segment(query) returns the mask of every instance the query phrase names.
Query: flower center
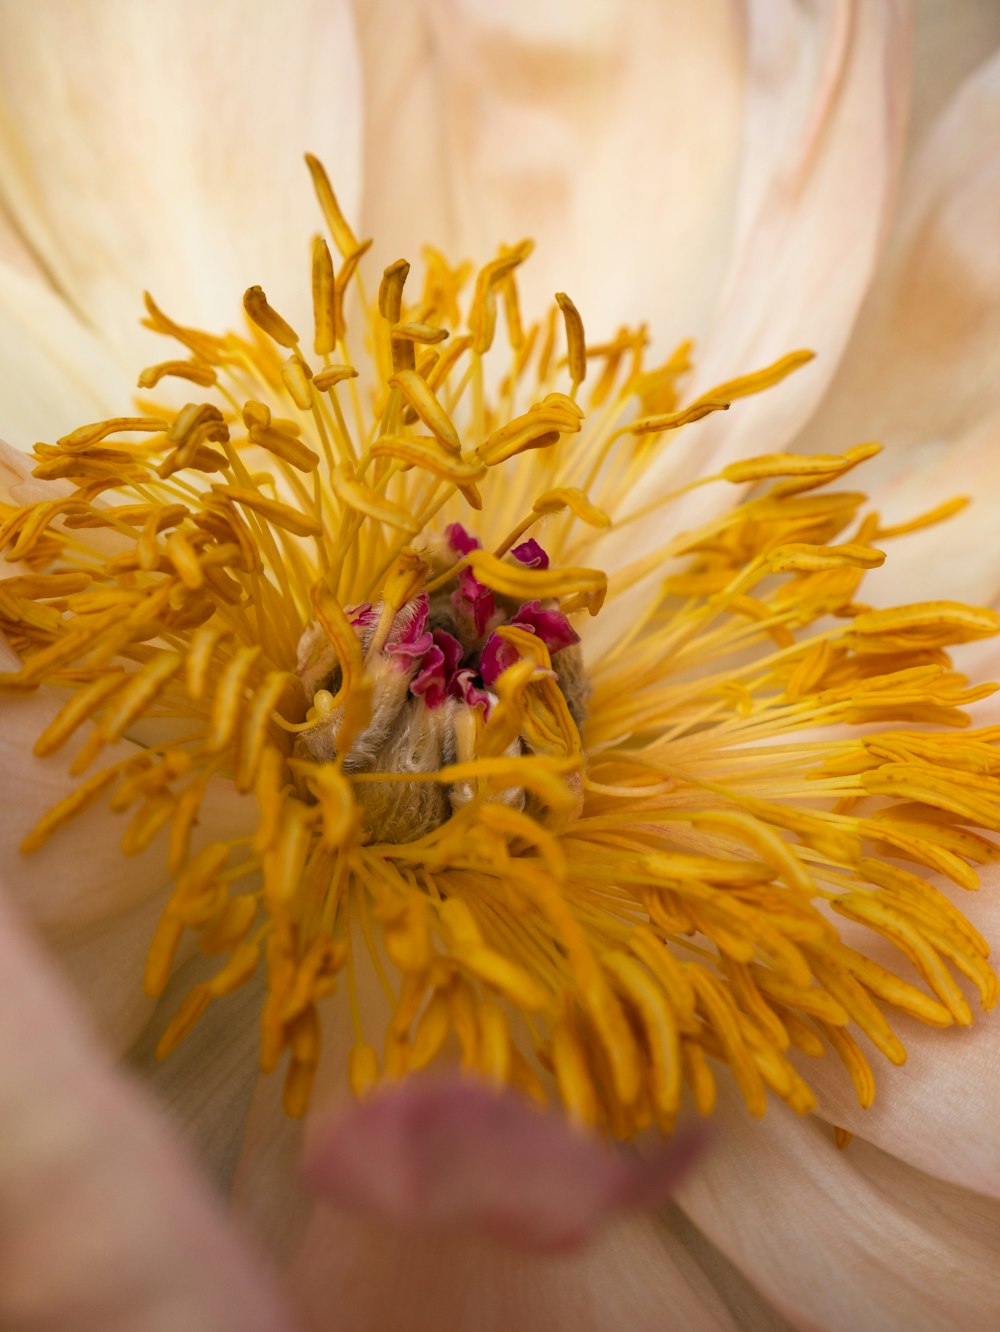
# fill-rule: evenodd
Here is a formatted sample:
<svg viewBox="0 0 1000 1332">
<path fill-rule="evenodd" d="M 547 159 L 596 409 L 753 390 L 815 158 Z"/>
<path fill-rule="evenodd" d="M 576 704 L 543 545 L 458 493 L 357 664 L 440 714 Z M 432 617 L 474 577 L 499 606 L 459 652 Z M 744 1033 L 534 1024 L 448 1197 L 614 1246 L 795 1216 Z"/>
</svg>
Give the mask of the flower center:
<svg viewBox="0 0 1000 1332">
<path fill-rule="evenodd" d="M 771 1091 L 802 1112 L 815 1102 L 789 1052 L 835 1053 L 867 1105 L 873 1078 L 858 1035 L 893 1063 L 906 1057 L 885 1008 L 941 1026 L 971 1023 L 970 983 L 986 1008 L 999 996 L 986 944 L 931 876 L 976 888 L 975 865 L 998 858 L 1000 782 L 994 731 L 967 731 L 966 705 L 990 693 L 954 670 L 947 649 L 997 631 L 993 613 L 945 601 L 873 611 L 857 599 L 863 577 L 885 559 L 879 543 L 956 512 L 950 504 L 892 530 L 863 512 L 865 495 L 836 485 L 877 449 L 863 444 L 838 455 L 765 454 L 668 487 L 665 454 L 677 431 L 781 380 L 809 358 L 800 352 L 681 404 L 689 347 L 649 370 L 642 328 L 588 348 L 575 305 L 561 293 L 547 321 L 523 325 L 515 276 L 531 245 L 506 247 L 477 273 L 462 317 L 468 271 L 428 249 L 422 293 L 405 303 L 406 262 L 386 269 L 365 329 L 371 360 L 354 359 L 343 310 L 365 251 L 345 221 L 321 166 L 308 159 L 339 266 L 320 237 L 312 247 L 313 352 L 256 286 L 246 292 L 247 333 L 215 336 L 174 323 L 147 297 L 148 324 L 188 350 L 142 372 L 137 413 L 87 426 L 36 450 L 35 477 L 56 482 L 51 499 L 2 510 L 0 545 L 18 568 L 0 583 L 0 623 L 23 663 L 0 682 L 12 690 L 56 686 L 65 700 L 34 746 L 41 757 L 67 749 L 76 786 L 24 838 L 29 853 L 100 800 L 123 817 L 123 854 L 161 843 L 172 884 L 147 958 L 146 991 L 163 993 L 185 940 L 197 946 L 199 978 L 163 1029 L 158 1053 L 168 1055 L 211 1005 L 263 975 L 261 1067 L 285 1066 L 285 1107 L 303 1113 L 336 1004 L 350 1013 L 350 1048 L 327 1047 L 358 1093 L 444 1058 L 540 1101 L 558 1095 L 572 1118 L 626 1137 L 654 1122 L 669 1132 L 685 1094 L 707 1114 L 718 1068 L 728 1068 L 755 1114 Z M 700 526 L 668 521 L 672 506 L 708 483 L 740 491 Z M 893 946 L 910 981 L 868 957 L 873 935 Z M 503 311 L 505 370 L 487 372 Z M 197 400 L 170 406 L 169 385 L 179 382 Z"/>
<path fill-rule="evenodd" d="M 399 781 L 398 773 L 436 774 L 444 767 L 473 761 L 498 696 L 493 690 L 502 675 L 520 660 L 522 649 L 551 661 L 549 675 L 563 696 L 570 718 L 559 717 L 566 730 L 583 723 L 588 689 L 576 632 L 554 601 L 523 601 L 494 592 L 461 561 L 482 544 L 459 523 L 452 523 L 415 568 L 425 567 L 432 589 L 402 603 L 365 603 L 347 612 L 359 642 L 372 693 L 368 723 L 344 742 L 345 707 L 335 700 L 343 684 L 343 669 L 336 649 L 320 620 L 310 623 L 298 643 L 298 673 L 311 704 L 295 741 L 294 755 L 307 775 L 315 764 L 338 764 L 345 774 L 382 774 L 391 785 L 368 782 L 357 789 L 365 840 L 407 844 L 427 834 L 475 797 L 475 786 L 468 780 L 451 783 Z M 513 546 L 511 557 L 527 569 L 549 569 L 549 556 L 534 538 Z M 537 800 L 519 787 L 508 787 L 497 797 L 513 808 L 542 813 Z M 529 742 L 518 733 L 503 752 L 513 759 L 530 752 Z M 308 780 L 301 783 L 300 796 L 310 799 Z"/>
</svg>

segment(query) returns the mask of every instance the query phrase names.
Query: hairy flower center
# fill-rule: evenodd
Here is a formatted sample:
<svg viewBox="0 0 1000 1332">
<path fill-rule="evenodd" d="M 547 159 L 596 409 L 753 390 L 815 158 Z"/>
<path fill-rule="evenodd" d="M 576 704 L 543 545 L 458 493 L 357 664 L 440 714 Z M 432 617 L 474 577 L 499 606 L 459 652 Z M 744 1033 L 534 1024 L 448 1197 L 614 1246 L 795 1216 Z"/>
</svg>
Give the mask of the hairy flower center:
<svg viewBox="0 0 1000 1332">
<path fill-rule="evenodd" d="M 562 694 L 572 720 L 578 727 L 585 714 L 587 686 L 576 632 L 554 601 L 520 600 L 495 593 L 466 566 L 455 572 L 463 557 L 482 547 L 458 522 L 428 548 L 428 561 L 415 561 L 415 570 L 425 565 L 431 589 L 399 605 L 390 602 L 366 603 L 347 612 L 360 645 L 371 690 L 370 714 L 364 727 L 343 740 L 345 709 L 336 702 L 343 683 L 343 670 L 335 648 L 320 621 L 314 621 L 303 634 L 298 645 L 298 673 L 311 706 L 295 740 L 295 762 L 339 764 L 344 774 L 383 774 L 389 784 L 366 783 L 355 791 L 366 841 L 410 843 L 430 831 L 475 797 L 473 782 L 399 782 L 398 773 L 436 774 L 444 767 L 474 759 L 485 724 L 499 701 L 493 690 L 502 674 L 520 659 L 518 644 L 528 634 L 539 640 L 532 648 L 551 659 L 551 675 Z M 531 538 L 510 550 L 513 560 L 527 568 L 549 569 L 549 555 Z M 510 786 L 497 797 L 513 808 L 543 813 L 536 800 L 522 789 Z M 526 753 L 527 742 L 517 735 L 504 752 L 513 759 Z M 310 799 L 309 782 L 302 782 L 299 795 Z"/>
<path fill-rule="evenodd" d="M 877 449 L 863 444 L 836 456 L 765 455 L 666 486 L 665 451 L 678 430 L 778 382 L 809 358 L 801 352 L 681 404 L 689 347 L 650 371 L 643 329 L 588 348 L 578 311 L 564 294 L 546 322 L 522 325 L 515 276 L 531 245 L 507 246 L 477 274 L 462 318 L 468 271 L 427 250 L 423 292 L 404 304 L 405 261 L 386 269 L 366 329 L 372 360 L 354 361 L 343 312 L 363 254 L 318 163 L 308 160 L 340 268 L 320 237 L 312 247 L 313 352 L 256 286 L 245 293 L 249 335 L 216 336 L 175 324 L 148 298 L 149 325 L 188 349 L 139 376 L 146 396 L 176 381 L 199 392 L 180 408 L 143 396 L 134 415 L 103 421 L 36 448 L 35 477 L 61 483 L 40 503 L 4 507 L 0 546 L 18 568 L 0 583 L 0 624 L 23 660 L 5 688 L 58 687 L 66 699 L 34 746 L 40 757 L 68 749 L 74 787 L 24 838 L 29 853 L 100 800 L 124 816 L 123 854 L 161 844 L 172 882 L 145 970 L 149 994 L 164 992 L 186 939 L 196 944 L 195 982 L 159 1037 L 166 1056 L 212 1004 L 244 985 L 261 986 L 263 1070 L 285 1063 L 285 1107 L 305 1110 L 333 1007 L 346 1005 L 352 1038 L 327 1045 L 358 1093 L 444 1058 L 540 1101 L 557 1093 L 572 1118 L 626 1137 L 654 1122 L 669 1132 L 685 1092 L 707 1114 L 719 1065 L 728 1066 L 752 1112 L 763 1113 L 768 1089 L 802 1112 L 815 1102 L 789 1052 L 836 1053 L 867 1105 L 873 1079 L 860 1038 L 894 1063 L 906 1057 L 885 1008 L 940 1026 L 972 1022 L 968 985 L 989 1008 L 999 995 L 986 944 L 930 876 L 976 888 L 975 865 L 998 858 L 1000 757 L 994 729 L 966 730 L 966 705 L 990 692 L 955 671 L 946 649 L 996 631 L 993 613 L 945 601 L 874 611 L 857 599 L 862 579 L 885 558 L 874 544 L 951 515 L 953 504 L 889 531 L 837 482 Z M 741 491 L 700 527 L 668 521 L 673 504 L 708 482 Z M 866 940 L 889 941 L 910 980 L 871 959 Z M 502 312 L 509 352 L 502 376 L 486 372 Z"/>
</svg>

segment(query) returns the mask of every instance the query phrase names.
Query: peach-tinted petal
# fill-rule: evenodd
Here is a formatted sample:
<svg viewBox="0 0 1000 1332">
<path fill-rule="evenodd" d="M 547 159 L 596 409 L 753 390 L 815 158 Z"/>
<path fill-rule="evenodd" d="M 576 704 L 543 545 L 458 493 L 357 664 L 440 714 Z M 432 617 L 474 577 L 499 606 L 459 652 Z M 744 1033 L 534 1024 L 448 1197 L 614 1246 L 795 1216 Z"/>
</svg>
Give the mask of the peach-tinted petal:
<svg viewBox="0 0 1000 1332">
<path fill-rule="evenodd" d="M 838 3 L 810 8 L 782 2 L 747 6 L 748 61 L 744 140 L 736 222 L 724 290 L 702 348 L 695 350 L 696 372 L 691 397 L 737 375 L 760 369 L 796 348 L 812 348 L 818 357 L 776 387 L 686 427 L 643 477 L 639 502 L 708 474 L 738 456 L 782 450 L 812 413 L 836 369 L 880 255 L 904 138 L 909 42 L 905 15 L 893 3 Z M 688 494 L 675 509 L 662 510 L 610 538 L 604 557 L 605 567 L 615 567 L 660 546 L 678 527 L 689 528 L 730 506 L 734 491 L 718 484 Z M 633 599 L 618 597 L 595 623 L 588 644 L 594 651 L 613 641 L 635 610 Z"/>
<path fill-rule="evenodd" d="M 994 241 L 1000 225 L 1000 164 L 994 147 L 1000 139 L 1000 54 L 995 54 L 965 82 L 905 174 L 899 220 L 884 273 L 862 311 L 853 345 L 817 416 L 801 440 L 808 450 L 836 449 L 864 437 L 882 438 L 887 450 L 860 474 L 888 522 L 905 520 L 959 494 L 972 498 L 972 507 L 958 518 L 892 544 L 888 563 L 871 581 L 871 597 L 880 604 L 911 597 L 918 580 L 923 597 L 960 596 L 973 601 L 992 601 L 1000 594 L 1000 562 L 992 498 L 997 488 L 1000 398 L 994 364 L 1000 332 L 1000 270 Z"/>
<path fill-rule="evenodd" d="M 51 931 L 45 941 L 62 975 L 67 979 L 104 1046 L 116 1055 L 124 1054 L 148 1021 L 154 1002 L 143 992 L 143 974 L 149 945 L 163 908 L 164 894 L 158 893 L 92 923 Z"/>
<path fill-rule="evenodd" d="M 0 804 L 0 852 L 7 891 L 37 926 L 60 929 L 101 919 L 146 899 L 166 882 L 161 838 L 137 857 L 125 858 L 117 847 L 127 822 L 126 816 L 111 814 L 103 804 L 94 805 L 74 820 L 71 828 L 50 838 L 39 850 L 23 856 L 19 845 L 43 815 L 79 784 L 66 770 L 80 743 L 70 743 L 63 752 L 47 759 L 35 758 L 31 747 L 62 701 L 54 689 L 45 688 L 29 694 L 8 694 L 4 699 L 4 723 L 0 731 L 0 772 L 17 775 L 16 790 L 9 788 Z M 107 748 L 104 763 L 128 757 L 133 748 L 125 741 Z"/>
<path fill-rule="evenodd" d="M 0 731 L 0 772 L 17 775 L 16 792 L 10 789 L 0 803 L 0 853 L 8 892 L 38 927 L 65 932 L 73 927 L 102 919 L 152 897 L 166 885 L 165 852 L 167 830 L 163 830 L 143 852 L 127 858 L 118 847 L 130 815 L 112 812 L 100 801 L 76 816 L 68 829 L 56 831 L 41 848 L 25 856 L 18 848 L 42 815 L 80 784 L 68 771 L 70 761 L 84 740 L 81 734 L 57 754 L 41 760 L 32 754 L 33 743 L 64 700 L 55 689 L 45 687 L 32 694 L 12 694 L 4 699 L 4 724 Z M 231 786 L 220 780 L 209 787 L 202 807 L 201 826 L 196 835 L 232 836 L 246 829 L 251 801 L 237 795 Z M 94 770 L 130 756 L 135 749 L 128 741 L 107 746 Z"/>
<path fill-rule="evenodd" d="M 957 5 L 950 0 L 917 0 L 914 51 L 913 95 L 909 129 L 911 145 L 920 145 L 945 110 L 954 91 L 981 62 L 985 53 L 1000 47 L 1000 7 L 992 0 L 965 0 Z"/>
<path fill-rule="evenodd" d="M 752 1120 L 727 1084 L 717 1121 L 719 1143 L 678 1190 L 678 1203 L 697 1225 L 797 1329 L 863 1329 L 867 1332 L 897 1332 L 899 1328 L 988 1332 L 995 1327 L 1000 1298 L 1000 1203 L 927 1176 L 862 1141 L 838 1152 L 829 1129 L 814 1119 L 799 1119 L 782 1105 L 771 1105 L 764 1121 Z"/>
<path fill-rule="evenodd" d="M 193 1030 L 167 1059 L 156 1059 L 155 1048 L 163 1030 L 192 986 L 218 971 L 221 960 L 197 955 L 178 967 L 154 1013 L 128 1053 L 128 1064 L 196 1155 L 200 1166 L 227 1193 L 243 1142 L 246 1120 L 252 1096 L 259 1080 L 260 1013 L 264 995 L 262 979 L 251 982 L 233 994 L 213 1002 Z"/>
<path fill-rule="evenodd" d="M 883 458 L 869 469 L 869 476 L 881 474 L 887 491 L 910 472 L 931 473 L 940 458 L 951 459 L 953 444 L 1000 412 L 1000 388 L 995 371 L 995 351 L 1000 331 L 1000 267 L 995 240 L 1000 223 L 1000 159 L 995 149 L 1000 133 L 1000 54 L 995 54 L 966 81 L 906 173 L 896 226 L 885 268 L 862 313 L 851 349 L 805 441 L 817 450 L 859 438 L 881 438 L 888 446 Z M 972 467 L 952 484 L 975 480 Z"/>
<path fill-rule="evenodd" d="M 470 1332 L 602 1332 L 623 1327 L 632 1332 L 658 1332 L 675 1328 L 690 1332 L 736 1332 L 744 1324 L 731 1315 L 684 1247 L 650 1216 L 622 1218 L 579 1253 L 554 1256 L 523 1255 L 479 1236 L 462 1234 L 443 1239 L 362 1220 L 319 1207 L 300 1252 L 286 1275 L 306 1332 L 363 1332 L 380 1327 L 398 1332 L 440 1332 L 443 1328 Z"/>
<path fill-rule="evenodd" d="M 475 0 L 445 0 L 413 6 L 378 0 L 356 5 L 365 69 L 366 120 L 364 224 L 384 265 L 402 254 L 416 261 L 424 241 L 480 263 L 494 256 L 498 243 L 533 236 L 539 248 L 519 277 L 525 309 L 535 316 L 547 309 L 557 288 L 570 291 L 593 341 L 612 334 L 619 323 L 650 318 L 664 352 L 685 335 L 701 333 L 718 289 L 731 222 L 740 130 L 742 54 L 736 8 L 718 0 L 684 0 L 666 5 L 619 1 L 490 4 Z"/>
<path fill-rule="evenodd" d="M 131 0 L 28 6 L 6 0 L 0 7 L 0 199 L 68 302 L 108 337 L 133 344 L 141 290 L 147 286 L 183 321 L 228 326 L 239 312 L 240 295 L 250 283 L 263 282 L 276 307 L 298 318 L 297 296 L 308 284 L 308 237 L 320 221 L 300 155 L 306 147 L 326 159 L 349 215 L 355 214 L 360 192 L 360 93 L 352 23 L 346 5 L 335 0 L 305 0 L 290 6 L 246 6 L 237 0 L 180 0 L 164 5 L 134 5 Z"/>
<path fill-rule="evenodd" d="M 0 901 L 0 1324 L 13 1332 L 132 1332 L 139 1328 L 168 1332 L 279 1332 L 290 1327 L 258 1263 L 241 1253 L 183 1156 L 136 1091 L 107 1071 L 105 1060 L 82 1027 L 74 1007 L 4 904 Z"/>
<path fill-rule="evenodd" d="M 418 1229 L 479 1230 L 492 1238 L 526 1250 L 555 1250 L 576 1247 L 614 1210 L 653 1207 L 663 1202 L 697 1154 L 696 1139 L 685 1133 L 658 1154 L 645 1160 L 612 1152 L 592 1138 L 570 1128 L 561 1116 L 536 1112 L 511 1094 L 500 1094 L 481 1084 L 451 1078 L 439 1080 L 415 1080 L 356 1104 L 330 1119 L 313 1125 L 304 1163 L 307 1177 L 323 1198 L 354 1213 Z"/>
<path fill-rule="evenodd" d="M 903 142 L 908 84 L 909 31 L 900 7 L 889 1 L 868 4 L 841 0 L 817 10 L 788 3 L 750 5 L 748 15 L 749 65 L 742 178 L 735 235 L 724 293 L 698 364 L 697 390 L 769 363 L 796 347 L 812 348 L 818 358 L 777 388 L 691 428 L 680 456 L 667 454 L 660 469 L 677 477 L 678 463 L 692 453 L 702 475 L 723 457 L 781 449 L 811 413 L 837 367 L 881 250 Z"/>
<path fill-rule="evenodd" d="M 82 779 L 69 775 L 70 763 L 86 739 L 88 727 L 83 727 L 56 754 L 40 759 L 31 752 L 35 741 L 66 699 L 56 688 L 44 686 L 33 692 L 7 692 L 3 701 L 4 724 L 0 729 L 0 773 L 17 774 L 16 789 L 9 787 L 0 803 L 0 855 L 7 890 L 36 926 L 64 937 L 75 928 L 106 919 L 158 894 L 166 884 L 165 851 L 168 829 L 163 829 L 145 850 L 134 856 L 124 856 L 118 847 L 132 812 L 115 813 L 101 800 L 81 812 L 67 829 L 57 829 L 40 848 L 26 855 L 19 850 L 24 838 L 53 806 L 77 787 Z M 192 844 L 209 835 L 223 839 L 245 833 L 256 813 L 252 797 L 239 796 L 231 784 L 220 779 L 208 785 Z M 137 750 L 128 740 L 107 745 L 87 775 L 132 756 Z M 17 659 L 0 636 L 0 670 L 16 670 Z"/>
<path fill-rule="evenodd" d="M 930 1175 L 1000 1199 L 1000 1023 L 1000 1012 L 982 1014 L 975 992 L 964 984 L 976 1020 L 971 1029 L 933 1029 L 904 1016 L 886 1012 L 907 1051 L 907 1062 L 899 1068 L 890 1066 L 864 1042 L 876 1075 L 875 1103 L 866 1111 L 859 1108 L 843 1070 L 833 1057 L 804 1061 L 799 1066 L 819 1094 L 819 1115 L 853 1132 Z M 981 870 L 982 886 L 979 892 L 966 892 L 936 878 L 938 890 L 948 895 L 990 943 L 1000 942 L 1000 867 L 993 865 Z M 915 984 L 923 985 L 894 947 L 870 935 L 862 942 L 853 936 L 850 942 Z"/>
</svg>

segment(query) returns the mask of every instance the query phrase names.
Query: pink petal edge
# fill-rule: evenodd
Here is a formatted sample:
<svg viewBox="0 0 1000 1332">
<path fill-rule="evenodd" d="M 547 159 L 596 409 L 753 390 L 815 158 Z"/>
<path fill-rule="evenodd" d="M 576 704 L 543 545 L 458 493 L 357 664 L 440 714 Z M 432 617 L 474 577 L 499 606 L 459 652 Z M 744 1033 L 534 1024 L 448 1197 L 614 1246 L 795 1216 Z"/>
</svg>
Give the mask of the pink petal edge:
<svg viewBox="0 0 1000 1332">
<path fill-rule="evenodd" d="M 559 1115 L 533 1109 L 513 1095 L 470 1080 L 413 1080 L 318 1121 L 309 1134 L 303 1166 L 307 1181 L 325 1201 L 359 1214 L 406 1227 L 475 1230 L 512 1248 L 552 1252 L 577 1247 L 615 1212 L 656 1207 L 664 1202 L 701 1152 L 705 1136 L 699 1129 L 682 1130 L 670 1144 L 646 1160 L 612 1150 L 597 1138 L 569 1126 Z"/>
</svg>

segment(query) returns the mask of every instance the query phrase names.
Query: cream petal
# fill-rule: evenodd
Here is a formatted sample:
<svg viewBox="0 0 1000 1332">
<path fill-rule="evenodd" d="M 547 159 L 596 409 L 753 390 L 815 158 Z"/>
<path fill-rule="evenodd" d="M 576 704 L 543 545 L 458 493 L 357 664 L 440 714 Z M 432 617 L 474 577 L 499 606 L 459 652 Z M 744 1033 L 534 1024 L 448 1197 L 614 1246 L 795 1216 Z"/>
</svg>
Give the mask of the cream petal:
<svg viewBox="0 0 1000 1332">
<path fill-rule="evenodd" d="M 258 1258 L 242 1253 L 185 1157 L 140 1094 L 108 1070 L 106 1058 L 80 1023 L 78 1011 L 13 917 L 6 902 L 0 901 L 0 1230 L 0 1322 L 6 1329 L 39 1332 L 126 1332 L 137 1327 L 173 1330 L 203 1328 L 219 1332 L 286 1332 L 291 1326 Z"/>
<path fill-rule="evenodd" d="M 69 494 L 72 488 L 68 481 L 43 481 L 32 477 L 33 457 L 0 438 L 0 503 L 15 505 L 26 504 Z M 22 568 L 11 563 L 4 556 L 0 565 L 0 573 L 5 576 L 23 572 Z M 6 658 L 12 655 L 4 643 L 2 648 Z"/>
<path fill-rule="evenodd" d="M 360 194 L 360 87 L 353 27 L 347 5 L 336 0 L 305 0 L 290 7 L 246 6 L 235 0 L 181 0 L 169 5 L 137 6 L 128 0 L 31 6 L 8 0 L 0 6 L 0 124 L 0 197 L 14 222 L 71 305 L 118 345 L 134 346 L 141 290 L 148 286 L 180 321 L 227 327 L 240 315 L 240 299 L 247 285 L 263 282 L 275 305 L 295 321 L 308 307 L 297 298 L 308 291 L 308 239 L 321 220 L 300 155 L 305 148 L 326 159 L 348 216 L 355 216 Z"/>
<path fill-rule="evenodd" d="M 9 440 L 24 452 L 40 439 L 50 442 L 84 422 L 115 415 L 115 405 L 129 401 L 130 383 L 107 346 L 64 300 L 35 276 L 27 275 L 10 264 L 0 261 L 0 361 L 3 377 L 2 429 Z"/>
<path fill-rule="evenodd" d="M 718 1113 L 718 1145 L 678 1190 L 677 1203 L 796 1329 L 864 1328 L 866 1332 L 894 1332 L 901 1327 L 927 1332 L 957 1328 L 986 1332 L 995 1327 L 1000 1298 L 1000 1203 L 925 1175 L 864 1142 L 839 1153 L 828 1129 L 813 1119 L 801 1120 L 781 1105 L 772 1105 L 764 1121 L 752 1120 L 727 1083 Z"/>
<path fill-rule="evenodd" d="M 734 8 L 717 0 L 686 0 L 668 5 L 597 3 L 493 4 L 447 0 L 415 7 L 379 0 L 356 5 L 366 93 L 364 223 L 383 265 L 403 254 L 415 261 L 424 242 L 480 263 L 494 256 L 498 243 L 533 236 L 538 250 L 518 276 L 525 311 L 536 317 L 549 308 L 556 288 L 570 292 L 594 341 L 611 334 L 621 322 L 651 319 L 663 353 L 683 337 L 701 332 L 718 289 L 731 222 L 739 143 L 742 79 L 741 29 Z"/>
</svg>

